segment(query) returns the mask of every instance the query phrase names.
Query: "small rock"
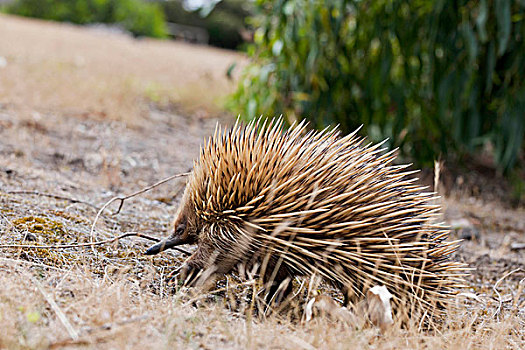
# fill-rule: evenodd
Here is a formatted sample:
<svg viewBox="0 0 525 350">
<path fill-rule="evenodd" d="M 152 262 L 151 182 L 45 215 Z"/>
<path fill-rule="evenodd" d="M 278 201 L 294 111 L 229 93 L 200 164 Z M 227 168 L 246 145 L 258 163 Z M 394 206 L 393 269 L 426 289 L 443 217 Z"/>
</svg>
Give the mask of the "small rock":
<svg viewBox="0 0 525 350">
<path fill-rule="evenodd" d="M 465 227 L 459 231 L 459 237 L 460 239 L 469 240 L 473 240 L 477 241 L 480 239 L 480 235 L 478 230 L 477 230 L 473 227 Z"/>
<path fill-rule="evenodd" d="M 525 243 L 521 243 L 517 242 L 516 243 L 512 243 L 511 246 L 511 250 L 520 250 L 525 249 Z"/>
<path fill-rule="evenodd" d="M 460 218 L 460 219 L 451 220 L 449 224 L 452 229 L 457 230 L 473 226 L 471 222 L 468 220 L 464 218 Z"/>
<path fill-rule="evenodd" d="M 9 178 L 10 178 L 17 173 L 12 169 L 6 168 L 0 168 L 0 171 L 4 172 L 7 176 Z"/>
</svg>

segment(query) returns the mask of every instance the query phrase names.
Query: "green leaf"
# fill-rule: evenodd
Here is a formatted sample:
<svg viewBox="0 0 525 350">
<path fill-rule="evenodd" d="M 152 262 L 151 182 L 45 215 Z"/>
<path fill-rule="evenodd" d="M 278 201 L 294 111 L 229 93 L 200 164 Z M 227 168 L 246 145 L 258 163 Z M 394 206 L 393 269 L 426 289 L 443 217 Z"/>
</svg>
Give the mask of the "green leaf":
<svg viewBox="0 0 525 350">
<path fill-rule="evenodd" d="M 279 56 L 281 53 L 282 49 L 284 45 L 282 40 L 276 40 L 272 46 L 272 54 L 275 56 Z"/>
<path fill-rule="evenodd" d="M 496 62 L 496 58 L 495 47 L 494 42 L 491 42 L 488 47 L 487 52 L 486 74 L 485 83 L 485 94 L 488 95 L 492 91 L 493 81 L 493 76 Z"/>
<path fill-rule="evenodd" d="M 511 31 L 511 0 L 495 0 L 496 10 L 496 18 L 498 29 L 498 56 L 502 56 L 506 51 Z"/>
<path fill-rule="evenodd" d="M 232 62 L 234 63 L 230 64 L 228 68 L 227 67 L 226 75 L 228 79 L 232 79 L 233 77 L 233 72 L 237 65 L 237 62 Z"/>
<path fill-rule="evenodd" d="M 257 101 L 254 99 L 250 99 L 248 103 L 247 113 L 249 118 L 257 117 L 257 111 L 256 113 L 257 107 Z"/>
<path fill-rule="evenodd" d="M 392 137 L 392 146 L 401 146 L 402 156 L 415 161 L 420 165 L 431 164 L 439 153 L 456 159 L 466 153 L 481 151 L 487 143 L 492 144 L 500 169 L 511 167 L 522 152 L 525 119 L 518 124 L 518 107 L 510 107 L 510 101 L 518 100 L 520 91 L 525 91 L 525 58 L 525 10 L 519 2 L 508 0 L 467 0 L 451 3 L 445 0 L 408 2 L 403 0 L 349 1 L 332 1 L 290 0 L 269 1 L 257 0 L 255 25 L 255 44 L 249 45 L 248 52 L 253 61 L 244 71 L 232 105 L 235 109 L 249 112 L 250 117 L 285 112 L 293 119 L 309 119 L 311 127 L 320 128 L 330 124 L 340 124 L 342 132 L 349 132 L 361 124 L 377 138 Z"/>
<path fill-rule="evenodd" d="M 479 5 L 478 8 L 478 15 L 476 19 L 476 23 L 478 30 L 481 43 L 482 42 L 486 42 L 488 39 L 488 37 L 486 29 L 486 23 L 488 16 L 488 11 L 487 0 L 481 0 Z"/>
<path fill-rule="evenodd" d="M 284 5 L 283 9 L 283 13 L 287 16 L 291 16 L 293 14 L 294 10 L 294 3 L 293 1 L 289 1 Z"/>
<path fill-rule="evenodd" d="M 478 47 L 474 32 L 473 31 L 469 24 L 470 23 L 464 23 L 461 27 L 461 29 L 462 33 L 467 45 L 467 49 L 469 56 L 470 62 L 474 62 L 478 53 Z"/>
</svg>

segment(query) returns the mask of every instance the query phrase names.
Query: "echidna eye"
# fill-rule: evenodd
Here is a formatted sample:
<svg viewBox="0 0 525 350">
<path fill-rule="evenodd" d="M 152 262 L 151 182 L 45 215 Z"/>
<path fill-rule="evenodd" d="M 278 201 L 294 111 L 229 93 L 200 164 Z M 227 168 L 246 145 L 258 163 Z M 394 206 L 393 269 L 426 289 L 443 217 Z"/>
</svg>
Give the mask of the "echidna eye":
<svg viewBox="0 0 525 350">
<path fill-rule="evenodd" d="M 182 235 L 184 233 L 186 226 L 185 224 L 179 224 L 176 229 L 175 232 L 178 235 Z"/>
</svg>

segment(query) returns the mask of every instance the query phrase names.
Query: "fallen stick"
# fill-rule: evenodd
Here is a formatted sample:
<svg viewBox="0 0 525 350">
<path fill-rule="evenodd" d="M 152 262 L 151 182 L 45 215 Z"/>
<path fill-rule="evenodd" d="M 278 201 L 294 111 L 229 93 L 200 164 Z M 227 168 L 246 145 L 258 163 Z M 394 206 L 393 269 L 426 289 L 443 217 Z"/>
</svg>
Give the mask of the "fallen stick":
<svg viewBox="0 0 525 350">
<path fill-rule="evenodd" d="M 11 190 L 11 191 L 4 192 L 8 194 L 30 195 L 34 195 L 38 196 L 47 197 L 60 200 L 65 200 L 74 203 L 84 204 L 89 206 L 93 208 L 97 207 L 93 204 L 86 201 L 81 200 L 74 198 L 44 192 L 27 190 Z"/>
<path fill-rule="evenodd" d="M 497 308 L 492 317 L 493 318 L 497 316 L 500 313 L 503 302 L 501 295 L 498 291 L 497 288 L 502 281 L 506 278 L 514 273 L 522 270 L 520 267 L 509 272 L 502 277 L 494 284 L 493 289 L 496 294 L 497 294 L 499 303 Z"/>
<path fill-rule="evenodd" d="M 112 243 L 126 237 L 135 236 L 147 239 L 152 241 L 159 242 L 161 241 L 161 239 L 143 234 L 138 232 L 127 232 L 116 237 L 102 241 L 91 242 L 87 243 L 62 244 L 58 245 L 35 245 L 13 244 L 4 244 L 0 245 L 0 249 L 11 248 L 34 249 L 60 249 L 73 248 L 90 247 L 102 245 Z M 171 248 L 185 254 L 190 255 L 192 254 L 187 251 L 177 247 Z"/>
<path fill-rule="evenodd" d="M 146 187 L 131 194 L 123 196 L 118 196 L 114 197 L 104 204 L 101 208 L 97 213 L 93 223 L 91 227 L 90 234 L 90 243 L 94 243 L 94 236 L 96 224 L 100 216 L 105 209 L 115 201 L 120 201 L 119 207 L 116 212 L 111 215 L 117 215 L 120 211 L 123 205 L 125 200 L 146 192 L 173 179 L 189 175 L 191 173 L 182 173 L 180 174 L 173 175 L 158 182 L 152 185 Z"/>
<path fill-rule="evenodd" d="M 77 341 L 79 337 L 78 333 L 75 329 L 71 324 L 65 315 L 56 303 L 45 291 L 39 281 L 32 277 L 31 279 L 53 310 L 57 316 L 60 321 L 66 329 L 69 335 L 73 341 Z"/>
</svg>

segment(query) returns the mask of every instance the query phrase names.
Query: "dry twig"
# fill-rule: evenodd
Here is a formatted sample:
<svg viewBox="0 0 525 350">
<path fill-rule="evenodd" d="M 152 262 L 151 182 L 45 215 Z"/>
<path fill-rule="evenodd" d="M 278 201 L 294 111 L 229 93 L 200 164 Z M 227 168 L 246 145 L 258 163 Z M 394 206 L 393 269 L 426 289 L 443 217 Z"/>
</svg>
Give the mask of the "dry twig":
<svg viewBox="0 0 525 350">
<path fill-rule="evenodd" d="M 494 284 L 493 288 L 494 292 L 498 295 L 498 299 L 499 303 L 497 308 L 493 315 L 492 314 L 492 318 L 496 317 L 499 313 L 501 309 L 503 301 L 500 294 L 497 289 L 498 285 L 506 278 L 512 274 L 519 271 L 523 271 L 522 270 L 521 268 L 516 268 L 518 269 L 515 269 L 506 274 L 502 277 Z"/>
<path fill-rule="evenodd" d="M 435 161 L 434 162 L 434 191 L 437 195 L 439 193 L 439 189 L 440 175 L 442 166 L 442 162 L 437 160 Z"/>
<path fill-rule="evenodd" d="M 92 247 L 112 243 L 126 237 L 135 236 L 147 239 L 153 241 L 158 242 L 162 241 L 158 238 L 150 236 L 137 232 L 127 232 L 116 237 L 102 241 L 93 242 L 85 243 L 63 244 L 57 245 L 32 245 L 10 244 L 6 244 L 0 245 L 0 249 L 9 248 L 36 249 L 64 249 L 69 248 Z M 187 251 L 177 247 L 172 248 L 176 250 L 187 255 L 192 255 Z"/>
<path fill-rule="evenodd" d="M 13 191 L 8 191 L 4 193 L 11 194 L 17 194 L 21 195 L 25 194 L 30 195 L 34 195 L 38 196 L 47 197 L 60 200 L 65 200 L 74 203 L 84 204 L 89 206 L 93 208 L 97 207 L 93 204 L 86 201 L 59 195 L 37 191 L 25 190 L 11 190 Z"/>
<path fill-rule="evenodd" d="M 49 304 L 53 310 L 56 314 L 60 321 L 66 329 L 68 333 L 73 341 L 78 341 L 78 333 L 71 324 L 65 315 L 56 303 L 45 291 L 39 281 L 32 277 L 31 279 L 37 288 Z"/>
<path fill-rule="evenodd" d="M 520 297 L 525 285 L 525 278 L 522 278 L 518 284 L 518 289 L 515 295 L 513 305 L 516 308 L 518 308 L 518 305 Z"/>
<path fill-rule="evenodd" d="M 111 199 L 103 205 L 97 213 L 93 223 L 91 227 L 90 234 L 90 243 L 93 244 L 94 242 L 94 235 L 96 224 L 100 216 L 105 209 L 115 201 L 120 201 L 119 207 L 116 212 L 111 215 L 117 215 L 120 211 L 123 205 L 125 200 L 146 192 L 173 179 L 189 175 L 191 173 L 182 173 L 180 174 L 173 175 L 158 182 L 152 185 L 146 187 L 140 190 L 128 195 L 122 196 L 117 196 Z"/>
</svg>

